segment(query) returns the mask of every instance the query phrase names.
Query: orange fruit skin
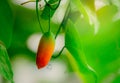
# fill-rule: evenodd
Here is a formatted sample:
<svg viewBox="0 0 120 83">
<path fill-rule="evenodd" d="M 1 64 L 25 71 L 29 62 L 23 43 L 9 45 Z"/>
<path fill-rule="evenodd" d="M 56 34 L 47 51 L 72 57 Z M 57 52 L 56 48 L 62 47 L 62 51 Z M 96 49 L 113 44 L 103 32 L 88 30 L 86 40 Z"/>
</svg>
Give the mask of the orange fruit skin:
<svg viewBox="0 0 120 83">
<path fill-rule="evenodd" d="M 55 40 L 53 34 L 51 32 L 48 32 L 44 33 L 44 34 L 41 39 L 38 47 L 37 55 L 36 60 L 36 64 L 38 68 L 39 69 L 45 67 L 49 62 L 51 58 L 54 51 L 55 44 Z"/>
</svg>

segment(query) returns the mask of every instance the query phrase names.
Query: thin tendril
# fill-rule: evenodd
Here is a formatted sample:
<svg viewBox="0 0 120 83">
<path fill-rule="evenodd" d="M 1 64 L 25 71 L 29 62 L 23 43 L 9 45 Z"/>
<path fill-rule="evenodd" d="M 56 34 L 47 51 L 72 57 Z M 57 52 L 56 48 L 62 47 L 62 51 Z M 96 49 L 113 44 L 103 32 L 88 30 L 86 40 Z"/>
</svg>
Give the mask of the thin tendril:
<svg viewBox="0 0 120 83">
<path fill-rule="evenodd" d="M 50 5 L 46 0 L 44 0 L 46 4 L 51 8 L 49 9 L 55 10 L 59 7 L 61 0 L 59 0 L 58 4 L 55 8 L 51 7 L 51 3 Z M 52 3 L 52 5 L 53 5 L 53 4 Z"/>
<path fill-rule="evenodd" d="M 36 2 L 34 1 L 28 1 L 21 3 L 21 5 L 28 4 L 26 3 L 32 2 Z"/>
<path fill-rule="evenodd" d="M 38 5 L 38 1 L 40 0 L 36 0 L 36 11 L 39 24 L 40 28 L 42 32 L 43 34 L 44 32 L 41 25 L 39 17 Z"/>
<path fill-rule="evenodd" d="M 60 25 L 56 33 L 55 38 L 56 40 L 58 33 L 59 35 L 59 33 L 64 22 L 65 17 L 67 16 L 70 10 L 69 4 L 66 12 L 67 13 L 65 13 L 63 21 Z"/>
<path fill-rule="evenodd" d="M 56 58 L 60 56 L 62 53 L 65 47 L 65 45 L 61 50 L 57 56 L 52 56 L 52 58 Z"/>
<path fill-rule="evenodd" d="M 61 23 L 57 32 L 55 36 L 55 38 L 56 40 L 57 36 L 59 33 L 61 29 L 62 25 L 62 23 Z"/>
</svg>

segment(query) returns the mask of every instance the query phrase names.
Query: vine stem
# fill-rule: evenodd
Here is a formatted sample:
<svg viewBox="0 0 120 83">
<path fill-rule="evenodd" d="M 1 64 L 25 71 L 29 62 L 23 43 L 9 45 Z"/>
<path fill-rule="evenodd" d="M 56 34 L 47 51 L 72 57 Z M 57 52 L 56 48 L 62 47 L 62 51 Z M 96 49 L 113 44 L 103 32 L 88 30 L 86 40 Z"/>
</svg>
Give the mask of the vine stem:
<svg viewBox="0 0 120 83">
<path fill-rule="evenodd" d="M 41 25 L 39 17 L 38 4 L 39 0 L 36 0 L 36 11 L 37 17 L 39 24 L 40 28 L 42 33 L 44 33 L 43 28 L 42 30 L 42 25 Z"/>
<path fill-rule="evenodd" d="M 60 56 L 62 53 L 65 47 L 64 45 L 63 47 L 57 56 L 52 56 L 52 58 L 56 58 Z"/>
<path fill-rule="evenodd" d="M 70 11 L 70 7 L 69 6 L 71 4 L 69 4 L 66 11 L 64 17 L 64 18 L 62 22 L 61 24 L 60 22 L 60 25 L 56 33 L 55 38 L 56 39 L 60 31 L 62 26 L 65 22 L 63 21 L 66 21 L 66 17 L 67 17 Z"/>
<path fill-rule="evenodd" d="M 57 36 L 59 33 L 61 29 L 62 26 L 62 22 L 59 27 L 55 36 L 55 40 L 57 37 Z"/>
<path fill-rule="evenodd" d="M 51 14 L 50 11 L 51 13 L 51 9 L 54 10 L 55 10 L 59 7 L 61 0 L 59 0 L 58 5 L 54 8 L 53 8 L 50 6 L 58 3 L 56 2 L 52 4 L 50 4 L 45 0 L 44 0 L 46 4 L 49 8 L 49 25 L 48 32 L 50 32 L 50 22 L 51 18 L 50 20 L 51 16 L 50 18 Z M 59 33 L 59 32 L 58 31 L 58 33 Z"/>
<path fill-rule="evenodd" d="M 58 1 L 52 4 L 50 4 L 45 0 L 44 0 L 46 4 L 49 8 L 49 27 L 48 32 L 50 32 L 50 11 L 51 13 L 50 9 L 55 10 L 59 7 L 61 0 Z M 36 0 L 36 7 L 37 18 L 39 23 L 40 28 L 42 33 L 44 33 L 42 26 L 40 22 L 39 14 L 38 7 L 38 2 L 41 0 Z M 35 1 L 27 1 L 23 3 L 20 4 L 22 5 L 26 4 L 30 2 L 35 2 Z M 57 3 L 59 4 L 54 8 L 50 5 L 53 5 L 57 4 Z M 59 27 L 59 31 L 58 29 L 57 34 L 59 33 L 61 27 Z M 57 36 L 56 35 L 56 37 L 57 37 Z"/>
<path fill-rule="evenodd" d="M 49 27 L 48 32 L 50 32 L 50 20 L 51 22 L 50 16 L 51 12 L 50 14 L 51 11 L 49 7 Z"/>
<path fill-rule="evenodd" d="M 40 0 L 35 0 L 37 1 L 28 1 L 21 3 L 21 5 L 28 4 L 26 3 L 32 2 L 36 2 L 36 12 L 39 25 L 42 33 L 44 33 L 44 32 L 41 25 L 39 17 L 38 4 L 39 1 L 42 1 Z"/>
</svg>

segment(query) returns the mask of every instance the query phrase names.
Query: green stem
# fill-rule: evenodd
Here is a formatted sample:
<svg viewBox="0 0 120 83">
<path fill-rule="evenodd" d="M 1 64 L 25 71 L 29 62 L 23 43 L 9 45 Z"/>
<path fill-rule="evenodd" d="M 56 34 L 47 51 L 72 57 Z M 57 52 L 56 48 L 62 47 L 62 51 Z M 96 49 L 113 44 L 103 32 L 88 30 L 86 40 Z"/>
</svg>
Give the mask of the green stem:
<svg viewBox="0 0 120 83">
<path fill-rule="evenodd" d="M 42 33 L 44 33 L 44 32 L 41 25 L 39 17 L 38 4 L 38 2 L 41 0 L 36 0 L 36 7 L 37 18 L 39 23 L 40 28 Z M 27 1 L 23 3 L 20 4 L 22 5 L 26 4 L 30 2 L 35 2 L 35 1 Z"/>
<path fill-rule="evenodd" d="M 44 32 L 41 25 L 39 17 L 38 4 L 39 0 L 36 0 L 36 11 L 37 17 L 39 24 L 40 28 L 42 33 L 44 33 Z"/>
<path fill-rule="evenodd" d="M 49 26 L 48 32 L 50 32 L 50 20 L 51 22 L 50 15 L 51 14 L 50 11 L 51 12 L 49 7 Z"/>
<path fill-rule="evenodd" d="M 61 29 L 63 24 L 65 24 L 65 22 L 68 16 L 70 11 L 70 7 L 69 6 L 71 4 L 69 4 L 66 11 L 64 17 L 64 18 L 59 27 L 56 33 L 55 38 L 56 40 L 58 33 L 59 35 L 59 33 Z"/>
<path fill-rule="evenodd" d="M 60 56 L 62 53 L 65 47 L 64 45 L 63 47 L 57 56 L 52 56 L 52 58 L 56 58 Z"/>
<path fill-rule="evenodd" d="M 57 37 L 57 36 L 59 33 L 61 29 L 62 25 L 62 23 L 61 23 L 55 36 L 55 40 Z"/>
</svg>

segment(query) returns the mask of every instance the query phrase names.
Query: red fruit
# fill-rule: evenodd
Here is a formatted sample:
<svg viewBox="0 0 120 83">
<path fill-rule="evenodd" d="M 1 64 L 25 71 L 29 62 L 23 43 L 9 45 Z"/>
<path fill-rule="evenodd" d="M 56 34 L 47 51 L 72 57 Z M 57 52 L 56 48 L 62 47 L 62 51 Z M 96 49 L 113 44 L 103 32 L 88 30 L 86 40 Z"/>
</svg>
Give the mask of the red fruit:
<svg viewBox="0 0 120 83">
<path fill-rule="evenodd" d="M 37 53 L 36 62 L 38 69 L 45 67 L 49 62 L 54 51 L 55 44 L 55 40 L 53 34 L 51 32 L 48 32 L 44 33 L 44 34 L 41 39 L 39 44 Z"/>
</svg>

